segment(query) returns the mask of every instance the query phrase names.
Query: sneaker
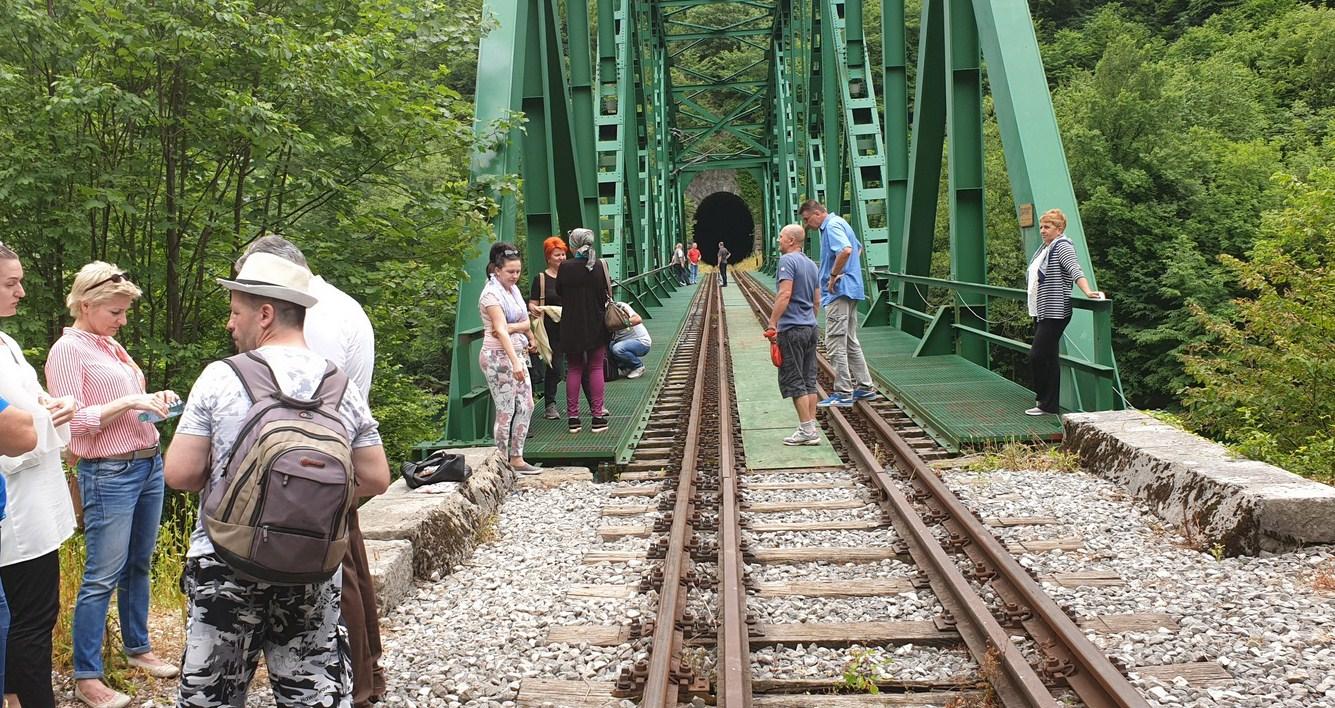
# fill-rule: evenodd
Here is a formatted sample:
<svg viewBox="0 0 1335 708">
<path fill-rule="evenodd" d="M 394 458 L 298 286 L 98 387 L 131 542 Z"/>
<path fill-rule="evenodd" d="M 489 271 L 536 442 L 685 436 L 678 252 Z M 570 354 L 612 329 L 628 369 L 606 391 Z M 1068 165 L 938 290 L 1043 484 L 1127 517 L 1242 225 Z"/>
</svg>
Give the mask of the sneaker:
<svg viewBox="0 0 1335 708">
<path fill-rule="evenodd" d="M 1040 416 L 1048 414 L 1047 412 L 1037 407 L 1036 407 L 1025 410 L 1025 414 L 1031 416 Z"/>
<path fill-rule="evenodd" d="M 855 388 L 852 394 L 852 398 L 854 401 L 863 400 L 871 400 L 876 398 L 880 395 L 875 389 L 858 387 L 860 388 Z"/>
<path fill-rule="evenodd" d="M 817 402 L 817 407 L 829 407 L 833 406 L 842 407 L 852 407 L 853 403 L 852 395 L 838 392 L 835 392 L 826 398 Z"/>
<path fill-rule="evenodd" d="M 569 433 L 574 434 L 580 433 L 582 429 L 582 424 L 579 418 L 568 418 L 568 429 Z"/>
<path fill-rule="evenodd" d="M 816 432 L 809 433 L 799 428 L 791 435 L 783 439 L 783 444 L 791 446 L 816 445 L 820 444 L 820 435 Z"/>
<path fill-rule="evenodd" d="M 632 370 L 627 374 L 626 373 L 626 378 L 630 379 L 639 378 L 644 374 L 646 370 L 644 366 L 641 366 Z"/>
<path fill-rule="evenodd" d="M 535 475 L 542 472 L 542 468 L 526 462 L 524 465 L 518 466 L 512 466 L 513 471 L 519 474 L 526 475 Z"/>
<path fill-rule="evenodd" d="M 599 417 L 606 418 L 610 417 L 610 410 L 604 406 L 602 410 L 596 415 Z"/>
<path fill-rule="evenodd" d="M 559 420 L 560 414 L 557 406 L 555 402 L 550 402 L 545 405 L 544 418 L 548 420 Z"/>
<path fill-rule="evenodd" d="M 590 430 L 594 433 L 599 433 L 607 431 L 609 426 L 608 419 L 604 416 L 596 416 L 592 418 L 592 422 Z"/>
</svg>

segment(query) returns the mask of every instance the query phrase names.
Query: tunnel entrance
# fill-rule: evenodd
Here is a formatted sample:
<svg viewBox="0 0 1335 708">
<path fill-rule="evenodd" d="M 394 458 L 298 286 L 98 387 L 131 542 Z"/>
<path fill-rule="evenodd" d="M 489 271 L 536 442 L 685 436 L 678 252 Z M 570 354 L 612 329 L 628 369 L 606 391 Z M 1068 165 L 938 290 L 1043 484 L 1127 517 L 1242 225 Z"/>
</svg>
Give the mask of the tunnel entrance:
<svg viewBox="0 0 1335 708">
<path fill-rule="evenodd" d="M 712 265 L 717 265 L 718 245 L 720 241 L 726 244 L 731 255 L 728 262 L 737 263 L 753 254 L 755 224 L 749 208 L 739 196 L 729 192 L 715 192 L 704 199 L 697 207 L 694 219 L 693 238 L 697 243 L 704 261 Z"/>
</svg>

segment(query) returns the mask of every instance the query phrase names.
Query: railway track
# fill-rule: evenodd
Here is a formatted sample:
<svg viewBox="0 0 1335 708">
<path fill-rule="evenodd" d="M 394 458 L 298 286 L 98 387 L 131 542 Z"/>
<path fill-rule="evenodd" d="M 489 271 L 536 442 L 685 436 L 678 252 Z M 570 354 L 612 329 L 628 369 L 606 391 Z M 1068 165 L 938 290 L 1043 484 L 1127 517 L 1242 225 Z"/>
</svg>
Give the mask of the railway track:
<svg viewBox="0 0 1335 708">
<path fill-rule="evenodd" d="M 727 324 L 718 287 L 706 287 L 678 346 L 646 432 L 613 497 L 651 503 L 614 505 L 603 512 L 617 523 L 598 530 L 604 539 L 649 538 L 645 553 L 613 551 L 591 559 L 615 562 L 643 558 L 648 569 L 637 589 L 653 606 L 652 620 L 636 618 L 620 629 L 574 628 L 550 640 L 593 644 L 636 643 L 643 658 L 623 668 L 612 695 L 657 708 L 702 701 L 721 706 L 853 706 L 858 697 L 823 695 L 838 678 L 756 679 L 752 654 L 776 646 L 965 646 L 974 666 L 970 673 L 926 680 L 872 680 L 886 692 L 915 692 L 923 704 L 1057 706 L 1056 694 L 1071 693 L 1088 706 L 1145 706 L 1145 700 L 1011 556 L 1008 550 L 939 480 L 926 462 L 947 454 L 889 401 L 860 402 L 852 409 L 831 409 L 821 418 L 846 463 L 841 468 L 747 471 L 737 422 Z M 929 589 L 941 607 L 934 618 L 901 621 L 775 622 L 758 605 L 773 598 L 876 598 Z M 820 561 L 839 563 L 905 563 L 915 569 L 898 578 L 768 581 L 755 579 L 758 568 Z M 764 544 L 762 538 L 793 539 L 804 534 L 857 539 L 849 545 Z M 737 279 L 753 309 L 766 307 L 766 294 L 744 277 Z M 778 494 L 780 501 L 757 501 Z"/>
</svg>

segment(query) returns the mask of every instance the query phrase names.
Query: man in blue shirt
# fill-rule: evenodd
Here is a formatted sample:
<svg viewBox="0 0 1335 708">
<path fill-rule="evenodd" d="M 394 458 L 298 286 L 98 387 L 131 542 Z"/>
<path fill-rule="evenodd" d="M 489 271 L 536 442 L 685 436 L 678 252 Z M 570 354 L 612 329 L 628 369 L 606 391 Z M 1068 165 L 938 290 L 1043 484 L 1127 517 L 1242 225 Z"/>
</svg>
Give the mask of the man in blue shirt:
<svg viewBox="0 0 1335 708">
<path fill-rule="evenodd" d="M 0 396 L 0 455 L 15 457 L 31 451 L 38 442 L 31 415 L 24 411 L 11 407 L 4 398 Z M 0 687 L 4 686 L 6 643 L 10 622 L 10 614 L 2 586 L 0 586 Z M 5 519 L 6 495 L 5 478 L 0 474 L 0 520 Z"/>
<path fill-rule="evenodd" d="M 860 258 L 862 247 L 848 222 L 834 214 L 830 214 L 824 205 L 814 199 L 802 204 L 799 214 L 807 228 L 820 231 L 820 269 L 821 303 L 826 309 L 826 353 L 835 369 L 836 378 L 831 395 L 816 405 L 823 407 L 833 406 L 851 407 L 855 400 L 873 399 L 877 396 L 858 338 L 858 303 L 866 298 Z"/>
<path fill-rule="evenodd" d="M 778 379 L 781 395 L 792 400 L 798 416 L 799 426 L 793 434 L 783 440 L 786 445 L 818 445 L 820 437 L 816 424 L 817 380 L 817 324 L 816 315 L 819 305 L 819 274 L 817 266 L 803 252 L 805 232 L 800 225 L 792 224 L 782 228 L 779 237 L 780 256 L 776 273 L 777 293 L 768 322 L 766 336 L 775 339 L 782 354 L 782 362 L 779 366 Z"/>
</svg>

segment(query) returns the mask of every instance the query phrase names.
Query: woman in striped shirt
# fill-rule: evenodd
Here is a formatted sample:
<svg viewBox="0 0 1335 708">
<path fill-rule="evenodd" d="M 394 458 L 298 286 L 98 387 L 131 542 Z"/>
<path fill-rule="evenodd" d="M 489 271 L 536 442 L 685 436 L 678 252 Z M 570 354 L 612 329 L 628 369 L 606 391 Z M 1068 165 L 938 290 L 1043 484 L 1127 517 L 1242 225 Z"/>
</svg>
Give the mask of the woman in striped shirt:
<svg viewBox="0 0 1335 708">
<path fill-rule="evenodd" d="M 130 664 L 158 678 L 175 677 L 177 668 L 153 655 L 147 627 L 151 563 L 163 508 L 164 484 L 157 429 L 139 415 L 161 420 L 180 399 L 172 390 L 146 394 L 143 373 L 114 336 L 126 322 L 126 313 L 141 291 L 119 267 L 96 261 L 79 270 L 66 302 L 75 322 L 52 347 L 46 365 L 48 384 L 55 395 L 74 395 L 79 407 L 71 422 L 71 452 L 80 459 L 77 466 L 82 501 L 87 558 L 73 618 L 73 657 L 76 698 L 95 708 L 124 708 L 131 699 L 103 684 L 102 643 L 111 591 L 119 589 L 118 602 L 124 646 Z"/>
<path fill-rule="evenodd" d="M 1028 307 L 1030 316 L 1035 319 L 1036 331 L 1029 355 L 1036 398 L 1036 406 L 1025 411 L 1030 416 L 1060 413 L 1060 363 L 1058 357 L 1060 341 L 1072 314 L 1071 294 L 1073 283 L 1090 299 L 1103 299 L 1104 293 L 1092 290 L 1079 264 L 1073 244 L 1064 234 L 1067 220 L 1061 209 L 1050 209 L 1041 216 L 1039 229 L 1043 244 L 1032 259 L 1028 269 Z"/>
</svg>

